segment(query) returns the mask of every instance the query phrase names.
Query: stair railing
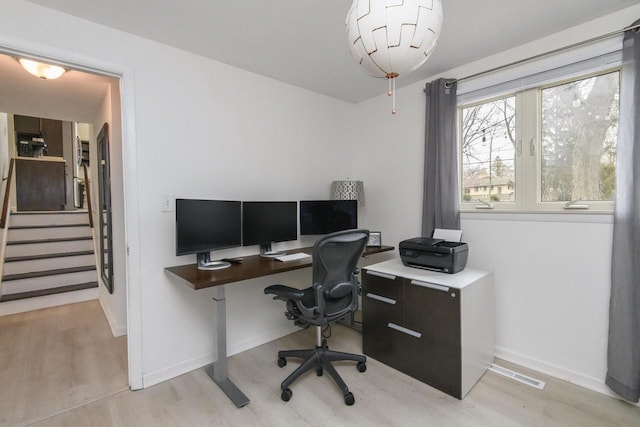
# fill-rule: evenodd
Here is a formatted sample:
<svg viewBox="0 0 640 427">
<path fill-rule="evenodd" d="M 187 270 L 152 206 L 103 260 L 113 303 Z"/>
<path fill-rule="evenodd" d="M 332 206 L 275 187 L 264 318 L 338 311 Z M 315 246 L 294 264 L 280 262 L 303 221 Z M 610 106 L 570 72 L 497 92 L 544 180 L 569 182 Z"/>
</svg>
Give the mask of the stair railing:
<svg viewBox="0 0 640 427">
<path fill-rule="evenodd" d="M 10 194 L 11 185 L 13 172 L 15 159 L 11 157 L 9 165 L 9 169 L 7 179 L 3 178 L 4 181 L 6 181 L 4 196 L 3 201 L 2 211 L 0 219 L 0 228 L 2 229 L 6 228 L 7 216 L 9 208 Z"/>
<path fill-rule="evenodd" d="M 84 188 L 86 193 L 87 199 L 88 210 L 89 220 L 89 224 L 90 228 L 93 228 L 93 219 L 92 210 L 90 185 L 89 181 L 87 164 L 83 163 L 82 166 L 83 166 L 84 176 Z"/>
</svg>

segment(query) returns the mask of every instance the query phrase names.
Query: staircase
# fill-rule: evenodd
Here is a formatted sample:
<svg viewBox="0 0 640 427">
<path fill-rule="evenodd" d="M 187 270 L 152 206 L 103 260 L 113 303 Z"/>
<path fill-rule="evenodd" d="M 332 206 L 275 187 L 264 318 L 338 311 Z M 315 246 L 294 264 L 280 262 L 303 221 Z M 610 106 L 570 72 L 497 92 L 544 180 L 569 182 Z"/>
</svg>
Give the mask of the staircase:
<svg viewBox="0 0 640 427">
<path fill-rule="evenodd" d="M 89 289 L 98 287 L 93 241 L 87 211 L 57 211 L 55 212 L 24 212 L 11 214 L 2 277 L 2 292 L 0 303 L 7 302 Z"/>
</svg>

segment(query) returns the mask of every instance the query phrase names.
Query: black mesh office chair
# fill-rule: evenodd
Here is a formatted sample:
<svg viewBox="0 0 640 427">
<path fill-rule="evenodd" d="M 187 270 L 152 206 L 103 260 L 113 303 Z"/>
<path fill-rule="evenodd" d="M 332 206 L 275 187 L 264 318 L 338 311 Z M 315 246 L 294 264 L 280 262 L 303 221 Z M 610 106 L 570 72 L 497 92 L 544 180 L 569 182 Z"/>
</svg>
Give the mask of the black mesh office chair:
<svg viewBox="0 0 640 427">
<path fill-rule="evenodd" d="M 265 294 L 275 295 L 274 299 L 286 301 L 287 307 L 286 316 L 300 326 L 316 325 L 317 344 L 314 349 L 278 351 L 278 366 L 284 367 L 288 357 L 303 359 L 303 363 L 281 383 L 281 399 L 288 402 L 292 395 L 290 385 L 305 372 L 315 367 L 317 375 L 321 376 L 324 370 L 328 372 L 343 392 L 345 404 L 352 405 L 355 398 L 331 363 L 332 361 L 349 360 L 358 362 L 357 369 L 361 372 L 366 371 L 366 356 L 333 351 L 329 350 L 326 341 L 322 336 L 322 327 L 339 320 L 358 308 L 358 296 L 359 288 L 357 263 L 368 241 L 369 231 L 360 229 L 343 231 L 330 234 L 316 241 L 313 248 L 313 286 L 302 290 L 282 285 L 271 285 L 264 290 Z"/>
</svg>

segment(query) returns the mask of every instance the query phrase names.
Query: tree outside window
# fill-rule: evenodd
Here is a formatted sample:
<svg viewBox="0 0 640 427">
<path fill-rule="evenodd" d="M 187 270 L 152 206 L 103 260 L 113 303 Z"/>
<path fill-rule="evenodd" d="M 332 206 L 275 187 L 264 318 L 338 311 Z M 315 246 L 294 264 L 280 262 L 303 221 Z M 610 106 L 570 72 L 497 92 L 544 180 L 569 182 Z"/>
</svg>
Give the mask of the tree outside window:
<svg viewBox="0 0 640 427">
<path fill-rule="evenodd" d="M 592 201 L 613 200 L 615 179 L 615 152 L 617 137 L 619 97 L 619 71 L 580 80 L 548 88 L 542 90 L 542 132 L 541 197 L 543 202 L 579 200 Z"/>
</svg>

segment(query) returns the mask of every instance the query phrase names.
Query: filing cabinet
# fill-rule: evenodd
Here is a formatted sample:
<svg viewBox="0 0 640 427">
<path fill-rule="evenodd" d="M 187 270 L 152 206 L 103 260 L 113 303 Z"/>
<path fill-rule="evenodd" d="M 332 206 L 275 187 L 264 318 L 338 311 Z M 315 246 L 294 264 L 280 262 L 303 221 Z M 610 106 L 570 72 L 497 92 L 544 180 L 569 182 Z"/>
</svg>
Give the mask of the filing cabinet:
<svg viewBox="0 0 640 427">
<path fill-rule="evenodd" d="M 494 349 L 494 314 L 493 273 L 469 268 L 453 275 L 427 271 L 405 266 L 398 260 L 391 260 L 368 266 L 363 270 L 362 310 L 363 314 L 363 353 L 461 400 L 479 379 L 493 361 Z"/>
</svg>

